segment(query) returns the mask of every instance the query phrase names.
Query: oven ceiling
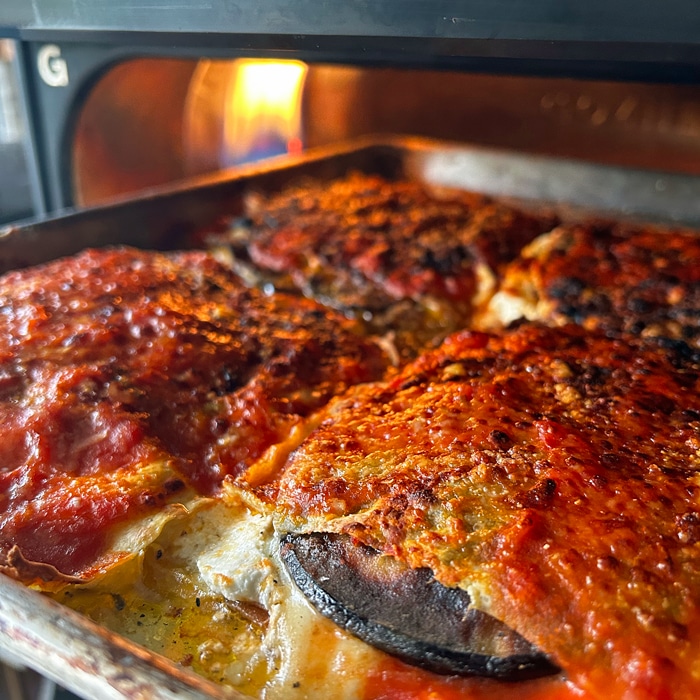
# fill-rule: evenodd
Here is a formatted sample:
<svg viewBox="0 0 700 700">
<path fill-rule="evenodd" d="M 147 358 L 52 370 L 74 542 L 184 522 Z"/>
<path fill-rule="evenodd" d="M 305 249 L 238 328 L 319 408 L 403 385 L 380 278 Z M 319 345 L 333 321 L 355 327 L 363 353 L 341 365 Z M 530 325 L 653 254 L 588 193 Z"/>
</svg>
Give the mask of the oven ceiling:
<svg viewBox="0 0 700 700">
<path fill-rule="evenodd" d="M 125 44 L 172 45 L 175 33 L 178 45 L 206 46 L 212 53 L 233 48 L 262 53 L 282 53 L 355 64 L 384 63 L 512 72 L 583 75 L 696 82 L 700 74 L 700 12 L 696 0 L 667 0 L 663 3 L 627 0 L 459 0 L 193 0 L 152 0 L 145 4 L 137 0 L 82 2 L 71 0 L 2 0 L 0 7 L 0 35 L 39 41 L 57 38 Z"/>
</svg>

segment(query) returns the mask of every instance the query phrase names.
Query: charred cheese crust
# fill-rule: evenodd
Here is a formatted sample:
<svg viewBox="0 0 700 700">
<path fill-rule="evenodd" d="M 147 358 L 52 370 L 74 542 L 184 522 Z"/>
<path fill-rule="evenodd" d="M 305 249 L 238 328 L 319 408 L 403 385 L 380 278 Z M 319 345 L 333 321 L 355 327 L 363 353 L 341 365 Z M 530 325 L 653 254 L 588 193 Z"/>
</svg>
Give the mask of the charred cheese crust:
<svg viewBox="0 0 700 700">
<path fill-rule="evenodd" d="M 698 555 L 700 512 L 700 363 L 688 348 L 631 338 L 611 339 L 575 326 L 552 328 L 527 325 L 497 336 L 466 331 L 448 338 L 441 348 L 418 359 L 389 383 L 361 386 L 330 404 L 320 425 L 292 455 L 277 479 L 257 489 L 260 496 L 277 505 L 283 528 L 339 532 L 416 567 L 428 566 L 443 585 L 465 587 L 477 607 L 494 615 L 548 653 L 573 681 L 593 697 L 695 697 L 699 686 L 700 559 Z"/>
<path fill-rule="evenodd" d="M 506 269 L 498 293 L 494 295 L 480 321 L 483 326 L 499 327 L 521 318 L 559 325 L 572 322 L 609 333 L 629 332 L 635 335 L 676 338 L 697 347 L 700 343 L 700 237 L 693 231 L 660 231 L 652 228 L 601 222 L 562 226 L 533 241 Z"/>
<path fill-rule="evenodd" d="M 500 268 L 517 256 L 521 248 L 538 235 L 551 230 L 558 220 L 551 213 L 532 214 L 474 193 L 433 189 L 414 181 L 394 181 L 356 173 L 329 183 L 309 181 L 274 195 L 250 194 L 247 205 L 248 220 L 234 222 L 228 235 L 216 239 L 230 243 L 241 259 L 251 261 L 258 275 L 262 270 L 276 285 L 292 287 L 324 303 L 365 318 L 373 332 L 394 332 L 403 355 L 412 355 L 438 338 L 469 323 L 474 310 L 492 295 Z"/>
</svg>

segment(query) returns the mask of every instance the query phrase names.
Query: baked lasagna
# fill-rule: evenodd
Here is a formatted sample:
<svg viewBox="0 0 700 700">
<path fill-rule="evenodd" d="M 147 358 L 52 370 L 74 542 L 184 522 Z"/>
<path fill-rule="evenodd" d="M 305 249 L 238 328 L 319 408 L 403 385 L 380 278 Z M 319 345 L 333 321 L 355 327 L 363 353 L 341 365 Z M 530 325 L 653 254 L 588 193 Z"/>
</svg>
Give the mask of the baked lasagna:
<svg viewBox="0 0 700 700">
<path fill-rule="evenodd" d="M 250 193 L 247 212 L 205 239 L 209 249 L 165 253 L 123 248 L 94 250 L 0 278 L 0 404 L 5 432 L 0 451 L 0 570 L 229 689 L 257 698 L 396 698 L 469 699 L 694 698 L 700 690 L 700 641 L 694 635 L 700 612 L 700 356 L 696 353 L 700 251 L 695 233 L 609 223 L 562 220 L 552 213 L 527 211 L 481 196 L 355 174 L 333 183 L 301 183 L 274 194 Z"/>
</svg>

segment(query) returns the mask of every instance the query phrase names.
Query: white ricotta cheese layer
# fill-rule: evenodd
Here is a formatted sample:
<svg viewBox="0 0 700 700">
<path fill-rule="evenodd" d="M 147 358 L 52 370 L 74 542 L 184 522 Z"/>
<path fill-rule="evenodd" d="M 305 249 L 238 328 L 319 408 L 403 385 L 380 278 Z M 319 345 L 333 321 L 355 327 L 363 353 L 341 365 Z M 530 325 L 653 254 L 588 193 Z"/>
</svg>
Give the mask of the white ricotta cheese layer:
<svg viewBox="0 0 700 700">
<path fill-rule="evenodd" d="M 243 601 L 258 604 L 267 610 L 269 618 L 259 649 L 251 657 L 231 666 L 224 674 L 233 685 L 243 683 L 247 674 L 264 660 L 268 679 L 260 695 L 263 700 L 327 699 L 354 700 L 363 696 L 368 671 L 380 661 L 382 654 L 353 637 L 319 614 L 308 602 L 288 575 L 278 553 L 280 534 L 276 532 L 271 515 L 252 512 L 244 506 L 220 503 L 200 513 L 191 522 L 186 535 L 177 540 L 178 555 L 193 563 L 201 578 L 200 585 L 214 595 L 221 596 L 230 601 Z"/>
</svg>

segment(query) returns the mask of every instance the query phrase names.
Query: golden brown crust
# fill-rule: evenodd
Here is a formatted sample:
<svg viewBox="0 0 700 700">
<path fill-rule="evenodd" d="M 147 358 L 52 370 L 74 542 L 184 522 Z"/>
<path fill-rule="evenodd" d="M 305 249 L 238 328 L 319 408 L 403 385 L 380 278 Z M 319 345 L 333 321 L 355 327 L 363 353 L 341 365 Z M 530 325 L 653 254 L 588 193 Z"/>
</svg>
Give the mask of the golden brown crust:
<svg viewBox="0 0 700 700">
<path fill-rule="evenodd" d="M 449 338 L 443 347 L 408 366 L 392 383 L 364 386 L 331 404 L 321 425 L 293 455 L 280 477 L 258 491 L 276 502 L 295 528 L 343 531 L 414 566 L 430 566 L 441 583 L 466 587 L 477 603 L 546 651 L 580 687 L 597 697 L 658 697 L 672 688 L 672 698 L 694 698 L 700 670 L 697 654 L 700 616 L 700 510 L 698 506 L 700 458 L 700 364 L 686 347 L 629 338 L 613 340 L 574 326 L 554 330 L 530 325 L 499 336 L 465 332 Z"/>
</svg>

